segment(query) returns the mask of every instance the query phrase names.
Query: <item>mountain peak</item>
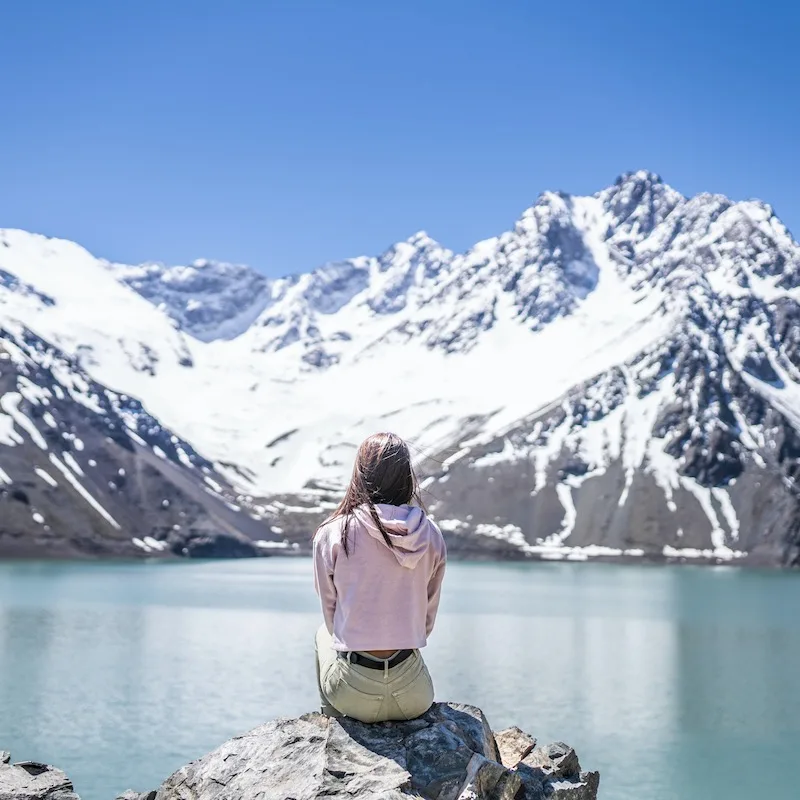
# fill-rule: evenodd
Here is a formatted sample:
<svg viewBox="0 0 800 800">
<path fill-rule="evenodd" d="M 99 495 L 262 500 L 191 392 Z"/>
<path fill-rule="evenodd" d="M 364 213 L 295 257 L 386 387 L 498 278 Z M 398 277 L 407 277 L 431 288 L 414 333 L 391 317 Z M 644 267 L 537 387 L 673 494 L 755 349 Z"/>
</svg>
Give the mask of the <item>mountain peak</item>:
<svg viewBox="0 0 800 800">
<path fill-rule="evenodd" d="M 136 398 L 177 437 L 192 444 L 244 497 L 259 496 L 261 510 L 291 536 L 302 536 L 330 511 L 333 490 L 345 485 L 358 440 L 387 425 L 413 441 L 423 463 L 432 511 L 457 550 L 572 559 L 601 555 L 732 559 L 750 551 L 753 558 L 800 564 L 800 503 L 797 496 L 800 456 L 800 249 L 767 204 L 707 194 L 686 198 L 652 172 L 632 171 L 590 198 L 546 191 L 513 228 L 455 255 L 421 231 L 377 255 L 336 262 L 310 273 L 274 280 L 234 264 L 125 267 L 93 259 L 74 245 L 12 233 L 0 234 L 0 302 L 18 340 L 34 330 L 46 343 L 31 345 L 46 361 L 48 341 L 65 353 L 63 370 L 85 372 L 58 384 L 60 393 L 97 406 L 82 388 L 89 380 Z M 13 481 L 20 471 L 20 438 L 41 420 L 37 435 L 64 451 L 57 406 L 32 410 L 45 384 L 1 369 L 0 466 Z M 127 404 L 105 416 L 117 427 L 133 412 Z M 106 479 L 93 487 L 116 514 Z M 29 519 L 44 512 L 19 502 L 15 511 Z M 34 470 L 45 491 L 56 488 Z"/>
<path fill-rule="evenodd" d="M 411 245 L 418 249 L 423 249 L 431 247 L 440 247 L 441 245 L 435 240 L 429 236 L 427 232 L 423 230 L 419 230 L 405 240 L 407 244 Z"/>
<path fill-rule="evenodd" d="M 685 201 L 683 195 L 664 182 L 658 174 L 644 170 L 621 174 L 612 186 L 596 195 L 614 219 L 618 237 L 639 239 L 647 236 L 671 214 L 673 210 Z"/>
<path fill-rule="evenodd" d="M 614 186 L 621 186 L 632 183 L 637 184 L 664 185 L 664 181 L 659 174 L 646 170 L 639 170 L 635 171 L 629 171 L 621 174 L 616 180 Z"/>
</svg>

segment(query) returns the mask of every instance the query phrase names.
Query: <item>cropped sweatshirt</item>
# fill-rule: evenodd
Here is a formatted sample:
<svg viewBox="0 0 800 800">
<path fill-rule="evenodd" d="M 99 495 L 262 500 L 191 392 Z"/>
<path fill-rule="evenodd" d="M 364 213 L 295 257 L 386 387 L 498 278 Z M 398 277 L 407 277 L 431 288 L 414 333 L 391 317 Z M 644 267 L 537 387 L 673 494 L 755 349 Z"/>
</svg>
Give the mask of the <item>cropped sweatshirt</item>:
<svg viewBox="0 0 800 800">
<path fill-rule="evenodd" d="M 342 541 L 344 518 L 336 518 L 323 525 L 314 536 L 313 546 L 315 587 L 320 598 L 325 624 L 332 635 L 334 650 L 349 651 L 416 649 L 425 646 L 435 623 L 446 560 L 446 547 L 440 530 L 419 507 L 407 505 L 397 506 L 378 504 L 374 507 L 393 545 L 388 546 L 366 506 L 357 507 L 351 519 L 347 536 L 348 554 L 344 552 Z"/>
</svg>

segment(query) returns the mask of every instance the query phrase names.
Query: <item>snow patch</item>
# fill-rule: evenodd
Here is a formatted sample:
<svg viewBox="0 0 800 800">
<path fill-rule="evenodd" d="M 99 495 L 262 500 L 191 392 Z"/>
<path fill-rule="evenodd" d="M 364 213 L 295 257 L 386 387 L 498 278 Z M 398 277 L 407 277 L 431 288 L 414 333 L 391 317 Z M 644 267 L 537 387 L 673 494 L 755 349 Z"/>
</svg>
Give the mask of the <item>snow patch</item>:
<svg viewBox="0 0 800 800">
<path fill-rule="evenodd" d="M 50 453 L 50 461 L 62 474 L 83 499 L 103 518 L 116 529 L 120 529 L 120 525 L 85 488 L 72 473 L 54 454 Z"/>
<path fill-rule="evenodd" d="M 35 467 L 34 470 L 35 474 L 51 487 L 57 487 L 58 485 L 57 481 L 47 472 L 39 467 Z"/>
<path fill-rule="evenodd" d="M 0 412 L 0 444 L 12 447 L 25 441 L 15 429 L 14 425 L 14 421 L 12 417 Z"/>
<path fill-rule="evenodd" d="M 445 519 L 437 521 L 436 523 L 442 532 L 457 533 L 467 528 L 468 527 L 467 523 L 457 519 Z"/>
<path fill-rule="evenodd" d="M 675 548 L 668 545 L 663 546 L 662 555 L 667 558 L 705 559 L 710 560 L 715 559 L 728 561 L 739 559 L 744 557 L 748 554 L 743 551 L 732 550 L 728 548 L 718 549 Z"/>
<path fill-rule="evenodd" d="M 24 430 L 38 447 L 43 450 L 48 450 L 48 445 L 34 424 L 24 413 L 19 410 L 19 405 L 22 399 L 22 395 L 17 392 L 10 392 L 0 396 L 0 408 L 11 417 L 16 425 Z"/>
<path fill-rule="evenodd" d="M 84 477 L 85 474 L 80 466 L 74 458 L 71 453 L 65 451 L 62 455 L 64 461 L 78 476 Z"/>
</svg>

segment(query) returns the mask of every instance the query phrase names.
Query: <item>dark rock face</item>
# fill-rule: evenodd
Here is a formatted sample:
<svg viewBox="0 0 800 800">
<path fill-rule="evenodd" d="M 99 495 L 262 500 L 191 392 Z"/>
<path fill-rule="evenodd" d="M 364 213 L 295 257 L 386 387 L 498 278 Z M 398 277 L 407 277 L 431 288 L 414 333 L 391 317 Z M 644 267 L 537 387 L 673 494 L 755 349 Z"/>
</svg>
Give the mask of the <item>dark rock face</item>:
<svg viewBox="0 0 800 800">
<path fill-rule="evenodd" d="M 714 306 L 688 300 L 688 315 L 672 334 L 621 367 L 615 367 L 570 390 L 558 404 L 513 425 L 503 435 L 460 450 L 457 462 L 441 467 L 456 448 L 439 454 L 426 466 L 432 476 L 430 507 L 437 519 L 458 522 L 457 529 L 445 531 L 452 553 L 475 550 L 483 531 L 484 551 L 534 558 L 552 543 L 548 556 L 566 557 L 568 548 L 593 548 L 600 557 L 633 557 L 720 560 L 797 566 L 800 517 L 797 419 L 790 402 L 773 403 L 784 387 L 778 369 L 787 374 L 793 369 L 793 339 L 787 334 L 789 318 L 800 331 L 800 307 L 787 301 L 773 307 L 762 303 L 737 301 L 712 314 Z M 774 346 L 753 346 L 737 360 L 730 339 L 756 318 L 761 319 Z"/>
<path fill-rule="evenodd" d="M 238 536 L 230 532 L 214 530 L 215 531 L 171 531 L 167 539 L 171 551 L 177 555 L 193 558 L 239 558 L 254 557 L 259 555 L 258 549 L 252 541 L 243 536 Z"/>
</svg>

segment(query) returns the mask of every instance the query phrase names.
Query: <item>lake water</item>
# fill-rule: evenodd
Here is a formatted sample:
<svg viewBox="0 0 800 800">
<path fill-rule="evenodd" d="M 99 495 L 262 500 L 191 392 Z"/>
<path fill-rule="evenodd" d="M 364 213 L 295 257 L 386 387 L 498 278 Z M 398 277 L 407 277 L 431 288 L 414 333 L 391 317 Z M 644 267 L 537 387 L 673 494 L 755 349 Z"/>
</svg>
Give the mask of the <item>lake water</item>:
<svg viewBox="0 0 800 800">
<path fill-rule="evenodd" d="M 576 747 L 584 767 L 601 770 L 601 797 L 606 800 L 775 799 L 800 797 L 796 768 L 800 743 L 800 575 L 736 569 L 535 563 L 515 565 L 450 564 L 439 621 L 426 653 L 438 696 L 481 706 L 495 729 L 516 723 L 544 741 L 565 740 Z M 0 749 L 11 749 L 14 760 L 39 760 L 55 764 L 70 773 L 83 800 L 110 800 L 125 788 L 152 789 L 177 768 L 236 735 L 277 716 L 300 714 L 316 708 L 312 638 L 319 619 L 308 560 L 261 559 L 256 561 L 129 564 L 0 563 Z"/>
</svg>

